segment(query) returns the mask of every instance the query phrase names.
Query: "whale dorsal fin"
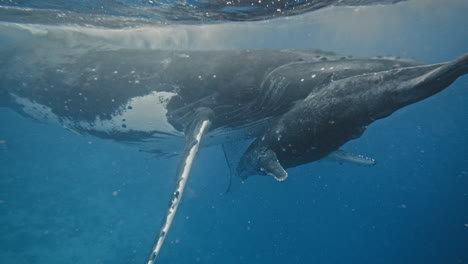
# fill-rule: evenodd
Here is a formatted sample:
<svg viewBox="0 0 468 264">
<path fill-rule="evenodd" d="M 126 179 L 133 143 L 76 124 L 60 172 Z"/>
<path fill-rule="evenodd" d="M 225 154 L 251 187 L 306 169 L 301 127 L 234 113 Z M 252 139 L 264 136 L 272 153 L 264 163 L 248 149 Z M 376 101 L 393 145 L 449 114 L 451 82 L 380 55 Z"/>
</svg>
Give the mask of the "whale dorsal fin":
<svg viewBox="0 0 468 264">
<path fill-rule="evenodd" d="M 180 157 L 176 175 L 176 182 L 167 212 L 161 226 L 159 234 L 155 240 L 151 253 L 147 261 L 147 264 L 153 264 L 157 258 L 166 236 L 170 228 L 175 215 L 188 179 L 192 166 L 194 160 L 199 148 L 202 138 L 208 131 L 213 120 L 214 114 L 211 109 L 205 107 L 196 109 L 191 122 L 185 128 L 186 141 L 184 150 Z"/>
<path fill-rule="evenodd" d="M 325 159 L 340 162 L 344 162 L 356 164 L 358 165 L 370 167 L 375 165 L 376 164 L 376 160 L 365 156 L 349 152 L 340 149 L 335 151 L 328 155 Z"/>
</svg>

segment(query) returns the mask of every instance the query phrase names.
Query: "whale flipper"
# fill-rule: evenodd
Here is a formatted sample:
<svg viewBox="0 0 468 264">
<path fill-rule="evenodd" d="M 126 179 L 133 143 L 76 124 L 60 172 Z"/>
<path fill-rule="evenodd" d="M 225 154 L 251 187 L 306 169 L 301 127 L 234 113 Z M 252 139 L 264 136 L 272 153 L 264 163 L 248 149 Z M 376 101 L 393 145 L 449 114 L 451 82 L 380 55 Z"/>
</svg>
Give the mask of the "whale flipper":
<svg viewBox="0 0 468 264">
<path fill-rule="evenodd" d="M 358 165 L 370 167 L 375 165 L 376 164 L 376 160 L 372 158 L 357 154 L 349 152 L 340 149 L 338 150 L 333 152 L 326 157 L 327 160 L 331 160 L 339 162 L 344 162 L 356 164 Z"/>
<path fill-rule="evenodd" d="M 160 229 L 159 235 L 157 236 L 150 255 L 147 261 L 147 264 L 153 264 L 157 257 L 163 244 L 165 238 L 170 228 L 175 215 L 188 179 L 192 166 L 194 160 L 199 148 L 202 138 L 208 131 L 212 122 L 214 114 L 212 110 L 208 108 L 198 108 L 195 113 L 194 118 L 190 124 L 185 128 L 186 142 L 185 147 L 179 161 L 176 176 L 176 182 L 166 215 Z"/>
</svg>

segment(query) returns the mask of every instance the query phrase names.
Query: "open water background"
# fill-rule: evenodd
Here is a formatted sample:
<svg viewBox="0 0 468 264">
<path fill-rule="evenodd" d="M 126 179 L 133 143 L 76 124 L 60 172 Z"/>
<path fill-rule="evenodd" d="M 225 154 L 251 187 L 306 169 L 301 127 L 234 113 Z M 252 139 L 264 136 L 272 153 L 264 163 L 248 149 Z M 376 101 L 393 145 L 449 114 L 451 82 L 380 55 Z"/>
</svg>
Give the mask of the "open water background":
<svg viewBox="0 0 468 264">
<path fill-rule="evenodd" d="M 377 158 L 378 165 L 368 168 L 324 162 L 318 162 L 290 170 L 290 178 L 281 184 L 268 177 L 252 178 L 235 193 L 224 193 L 228 183 L 228 171 L 221 149 L 217 147 L 203 149 L 198 158 L 177 216 L 158 260 L 162 263 L 221 263 L 225 264 L 302 263 L 468 263 L 468 77 L 464 76 L 443 92 L 400 111 L 371 125 L 361 138 L 344 145 L 344 149 Z M 144 263 L 164 214 L 172 190 L 177 159 L 158 160 L 131 147 L 89 136 L 80 136 L 63 129 L 27 119 L 6 108 L 0 108 L 0 263 L 10 264 L 37 263 Z M 366 56 L 389 55 L 413 58 L 428 63 L 445 62 L 468 52 L 468 2 L 461 0 L 416 0 L 396 5 L 349 8 L 331 8 L 295 17 L 261 22 L 235 23 L 208 25 L 176 25 L 119 29 L 86 28 L 70 25 L 24 25 L 0 23 L 0 46 L 14 45 L 47 34 L 65 43 L 104 43 L 126 47 L 153 49 L 233 49 L 276 48 L 318 48 L 346 55 Z"/>
</svg>

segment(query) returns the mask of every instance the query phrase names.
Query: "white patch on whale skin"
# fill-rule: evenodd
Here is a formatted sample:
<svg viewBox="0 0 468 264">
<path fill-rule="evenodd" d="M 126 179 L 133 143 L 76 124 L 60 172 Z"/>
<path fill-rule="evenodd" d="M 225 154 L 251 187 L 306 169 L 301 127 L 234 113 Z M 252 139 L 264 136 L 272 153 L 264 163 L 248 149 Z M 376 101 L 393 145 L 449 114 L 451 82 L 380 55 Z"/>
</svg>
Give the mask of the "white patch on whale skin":
<svg viewBox="0 0 468 264">
<path fill-rule="evenodd" d="M 53 113 L 51 108 L 32 101 L 26 98 L 21 97 L 15 94 L 11 94 L 11 96 L 15 101 L 19 105 L 23 108 L 20 109 L 27 115 L 36 120 L 43 121 L 54 124 L 61 125 L 67 125 L 63 124 L 65 120 L 60 119 L 57 115 Z"/>
<path fill-rule="evenodd" d="M 113 114 L 110 119 L 103 120 L 98 115 L 93 122 L 83 121 L 73 121 L 67 118 L 57 116 L 50 107 L 42 105 L 29 99 L 13 94 L 12 95 L 17 104 L 21 106 L 24 113 L 32 118 L 37 120 L 59 125 L 65 127 L 88 131 L 111 132 L 129 132 L 133 131 L 146 132 L 162 132 L 180 136 L 182 133 L 177 131 L 168 121 L 166 116 L 167 112 L 167 104 L 172 97 L 177 94 L 168 92 L 151 92 L 150 94 L 132 98 L 124 105 L 122 109 Z"/>
<path fill-rule="evenodd" d="M 79 127 L 89 130 L 94 130 L 106 132 L 116 131 L 123 132 L 135 131 L 148 132 L 158 131 L 177 135 L 180 134 L 168 121 L 166 116 L 167 112 L 167 104 L 172 97 L 177 94 L 168 92 L 151 92 L 150 94 L 132 98 L 125 104 L 123 110 L 113 114 L 110 120 L 102 120 L 98 116 L 95 121 L 91 123 L 83 121 L 79 122 Z M 125 123 L 125 127 L 121 126 Z"/>
<path fill-rule="evenodd" d="M 161 157 L 176 155 L 184 146 L 184 140 L 183 133 L 176 130 L 168 123 L 166 116 L 167 111 L 166 107 L 168 101 L 176 94 L 168 92 L 153 92 L 147 95 L 132 98 L 113 114 L 111 120 L 103 120 L 98 116 L 93 122 L 85 121 L 77 121 L 64 117 L 60 117 L 55 114 L 50 107 L 38 103 L 29 99 L 11 93 L 11 96 L 20 107 L 24 114 L 34 119 L 56 125 L 64 128 L 76 134 L 81 134 L 81 132 L 124 132 L 131 133 L 133 131 L 156 132 L 153 136 L 135 141 L 123 141 L 146 152 L 154 152 L 156 149 Z M 209 133 L 203 141 L 202 145 L 203 147 L 223 144 L 227 142 L 238 142 L 251 140 L 261 134 L 271 121 L 268 119 L 263 119 L 240 127 L 232 128 L 223 127 L 215 129 Z M 158 134 L 157 132 L 164 132 L 169 134 Z M 122 127 L 123 123 L 127 127 Z"/>
</svg>

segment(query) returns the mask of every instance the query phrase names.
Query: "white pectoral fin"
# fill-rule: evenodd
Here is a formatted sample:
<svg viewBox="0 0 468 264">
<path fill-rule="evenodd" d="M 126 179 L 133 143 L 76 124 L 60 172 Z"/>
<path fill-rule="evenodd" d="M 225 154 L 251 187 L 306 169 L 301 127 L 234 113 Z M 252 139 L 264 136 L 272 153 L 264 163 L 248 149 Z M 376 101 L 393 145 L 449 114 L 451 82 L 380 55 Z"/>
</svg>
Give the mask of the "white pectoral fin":
<svg viewBox="0 0 468 264">
<path fill-rule="evenodd" d="M 186 138 L 185 148 L 180 157 L 179 164 L 177 169 L 176 182 L 166 215 L 162 223 L 159 234 L 156 238 L 153 248 L 146 264 L 154 264 L 173 221 L 175 215 L 179 205 L 196 155 L 200 146 L 201 141 L 209 130 L 214 115 L 211 109 L 204 108 L 197 109 L 192 122 L 187 127 L 185 132 Z"/>
<path fill-rule="evenodd" d="M 344 162 L 356 164 L 362 166 L 370 167 L 375 165 L 376 164 L 376 160 L 365 156 L 344 151 L 340 149 L 330 154 L 324 159 L 329 160 L 330 160 L 338 162 Z"/>
</svg>

